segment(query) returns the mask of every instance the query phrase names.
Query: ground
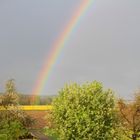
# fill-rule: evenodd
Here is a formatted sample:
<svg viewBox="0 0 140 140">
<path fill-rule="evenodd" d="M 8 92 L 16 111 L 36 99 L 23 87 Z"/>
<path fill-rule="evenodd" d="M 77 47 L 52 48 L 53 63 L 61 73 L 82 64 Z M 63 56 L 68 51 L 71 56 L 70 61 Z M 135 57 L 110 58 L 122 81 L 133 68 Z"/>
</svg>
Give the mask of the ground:
<svg viewBox="0 0 140 140">
<path fill-rule="evenodd" d="M 34 119 L 35 119 L 35 124 L 31 127 L 34 129 L 40 129 L 44 128 L 47 124 L 47 120 L 46 122 L 45 117 L 46 116 L 48 112 L 46 111 L 26 111 L 26 113 Z"/>
</svg>

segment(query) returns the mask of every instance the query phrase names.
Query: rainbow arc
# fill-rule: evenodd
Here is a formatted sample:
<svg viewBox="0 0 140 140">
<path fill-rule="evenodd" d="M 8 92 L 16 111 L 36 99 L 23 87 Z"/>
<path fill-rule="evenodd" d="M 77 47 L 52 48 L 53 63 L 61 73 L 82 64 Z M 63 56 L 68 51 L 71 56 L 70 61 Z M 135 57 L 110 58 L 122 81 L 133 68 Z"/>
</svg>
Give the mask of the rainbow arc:
<svg viewBox="0 0 140 140">
<path fill-rule="evenodd" d="M 36 83 L 34 88 L 32 92 L 33 97 L 32 102 L 35 102 L 36 100 L 36 96 L 41 94 L 44 88 L 48 81 L 51 74 L 51 72 L 64 47 L 65 47 L 67 43 L 69 38 L 73 31 L 74 31 L 81 20 L 81 19 L 86 13 L 91 5 L 93 4 L 94 0 L 82 0 L 82 2 L 79 7 L 78 7 L 74 13 L 74 14 L 68 23 L 68 24 L 64 29 L 62 33 L 61 32 L 59 36 L 53 44 L 52 47 L 52 49 L 49 55 L 45 60 L 45 62 L 40 72 Z"/>
</svg>

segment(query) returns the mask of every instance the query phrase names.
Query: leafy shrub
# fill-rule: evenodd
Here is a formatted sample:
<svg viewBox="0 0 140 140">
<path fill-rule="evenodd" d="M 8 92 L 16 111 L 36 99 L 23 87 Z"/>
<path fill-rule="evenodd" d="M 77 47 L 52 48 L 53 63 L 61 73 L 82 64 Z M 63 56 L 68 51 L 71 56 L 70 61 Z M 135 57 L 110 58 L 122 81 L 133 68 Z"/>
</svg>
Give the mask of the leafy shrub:
<svg viewBox="0 0 140 140">
<path fill-rule="evenodd" d="M 44 129 L 44 133 L 53 140 L 58 140 L 59 138 L 59 137 L 56 131 L 52 128 L 46 126 Z"/>
<path fill-rule="evenodd" d="M 119 139 L 118 137 L 117 128 L 118 124 L 117 115 L 115 107 L 115 102 L 114 98 L 113 93 L 110 89 L 106 90 L 104 90 L 102 84 L 98 82 L 95 81 L 91 83 L 87 83 L 81 86 L 77 84 L 66 85 L 59 93 L 59 95 L 53 102 L 52 118 L 54 123 L 54 127 L 56 131 L 57 131 L 59 135 L 61 140 L 114 140 Z"/>
<path fill-rule="evenodd" d="M 6 138 L 6 139 L 7 140 L 14 140 L 18 139 L 18 137 L 26 134 L 27 132 L 27 131 L 20 122 L 16 121 L 11 122 L 13 121 L 11 121 L 9 122 L 5 120 L 1 122 L 0 127 L 0 135 L 4 137 L 5 138 Z M 4 139 L 2 140 L 5 140 Z"/>
<path fill-rule="evenodd" d="M 0 134 L 0 139 L 3 140 L 7 140 L 7 134 Z"/>
</svg>

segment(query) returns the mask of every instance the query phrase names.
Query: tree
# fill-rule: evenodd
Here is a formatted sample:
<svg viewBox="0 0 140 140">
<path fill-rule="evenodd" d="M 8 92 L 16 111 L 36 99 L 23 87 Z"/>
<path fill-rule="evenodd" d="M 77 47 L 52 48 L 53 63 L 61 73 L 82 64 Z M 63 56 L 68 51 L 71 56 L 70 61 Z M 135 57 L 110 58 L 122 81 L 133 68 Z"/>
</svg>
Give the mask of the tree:
<svg viewBox="0 0 140 140">
<path fill-rule="evenodd" d="M 7 139 L 11 140 L 16 139 L 18 139 L 18 137 L 28 132 L 27 126 L 31 125 L 32 120 L 28 115 L 27 117 L 26 113 L 18 109 L 18 93 L 17 93 L 15 85 L 14 80 L 8 80 L 5 87 L 5 91 L 4 94 L 1 96 L 0 101 L 0 105 L 6 110 L 1 110 L 0 113 L 0 135 L 3 134 L 5 134 L 7 138 Z"/>
<path fill-rule="evenodd" d="M 138 92 L 135 96 L 135 98 L 133 102 L 127 102 L 122 99 L 121 98 L 118 102 L 118 105 L 120 117 L 121 124 L 123 128 L 123 131 L 124 135 L 125 135 L 130 139 L 136 140 L 137 139 L 137 135 L 140 134 L 140 91 L 138 91 Z"/>
<path fill-rule="evenodd" d="M 16 89 L 15 84 L 13 79 L 9 80 L 8 80 L 5 87 L 5 91 L 3 96 L 1 96 L 1 105 L 5 107 L 7 107 L 11 105 L 15 106 L 16 105 L 18 104 L 18 95 Z"/>
<path fill-rule="evenodd" d="M 119 124 L 117 118 L 117 114 L 115 106 L 115 102 L 113 93 L 110 89 L 106 90 L 104 90 L 102 84 L 96 81 L 95 81 L 91 83 L 87 83 L 81 86 L 77 84 L 66 85 L 61 91 L 60 89 L 59 95 L 53 102 L 52 119 L 54 123 L 53 125 L 55 130 L 57 131 L 61 139 L 62 140 L 83 140 L 81 139 L 88 140 L 114 140 L 119 139 L 118 134 L 117 127 Z"/>
<path fill-rule="evenodd" d="M 28 95 L 20 94 L 19 97 L 19 104 L 22 105 L 30 105 L 30 103 L 31 97 Z"/>
</svg>

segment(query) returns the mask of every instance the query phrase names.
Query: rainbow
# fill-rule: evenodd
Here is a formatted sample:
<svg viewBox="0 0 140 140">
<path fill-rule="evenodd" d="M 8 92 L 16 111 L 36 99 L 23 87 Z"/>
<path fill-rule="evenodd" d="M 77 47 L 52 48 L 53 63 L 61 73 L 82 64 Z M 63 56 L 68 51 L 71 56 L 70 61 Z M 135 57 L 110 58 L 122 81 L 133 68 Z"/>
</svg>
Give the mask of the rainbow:
<svg viewBox="0 0 140 140">
<path fill-rule="evenodd" d="M 45 60 L 45 62 L 42 69 L 41 70 L 39 76 L 35 85 L 35 87 L 32 92 L 33 97 L 32 102 L 35 102 L 36 100 L 36 96 L 41 94 L 42 91 L 48 81 L 49 78 L 51 74 L 51 72 L 56 62 L 56 61 L 61 53 L 61 52 L 65 46 L 68 41 L 68 40 L 70 37 L 70 36 L 75 29 L 78 24 L 83 16 L 85 15 L 87 11 L 94 1 L 95 0 L 82 0 L 82 2 L 78 8 L 77 7 L 76 11 L 70 20 L 67 26 L 65 27 L 63 32 L 61 33 L 56 41 L 57 42 L 54 42 L 52 49 L 49 55 Z"/>
</svg>

